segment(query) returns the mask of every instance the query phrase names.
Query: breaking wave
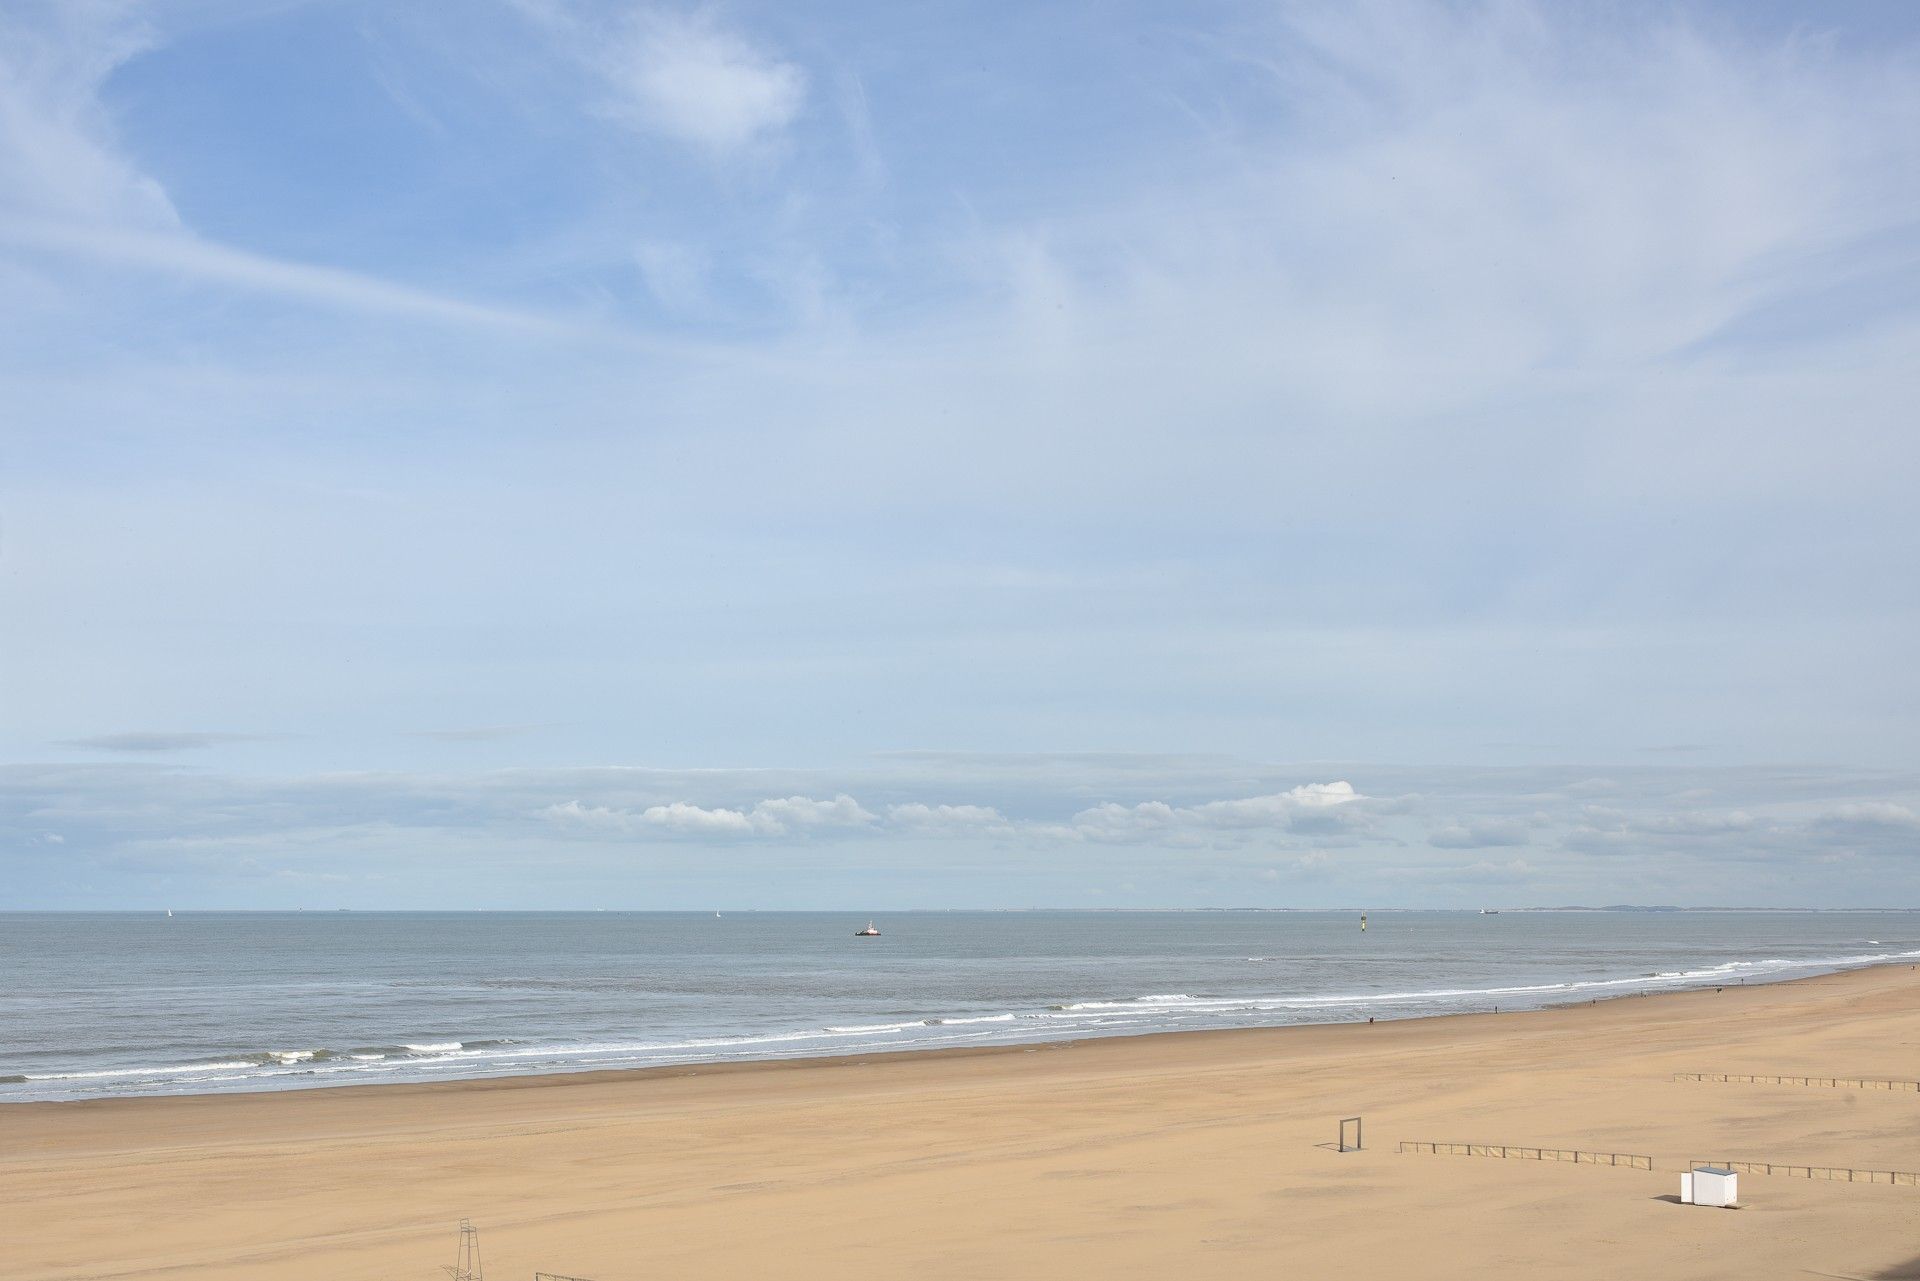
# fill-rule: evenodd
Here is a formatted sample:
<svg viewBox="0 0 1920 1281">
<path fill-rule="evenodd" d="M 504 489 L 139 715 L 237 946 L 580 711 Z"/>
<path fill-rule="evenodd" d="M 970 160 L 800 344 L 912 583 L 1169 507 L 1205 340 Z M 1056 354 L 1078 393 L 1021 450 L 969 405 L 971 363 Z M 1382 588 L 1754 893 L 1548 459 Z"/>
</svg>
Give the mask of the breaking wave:
<svg viewBox="0 0 1920 1281">
<path fill-rule="evenodd" d="M 1409 985 L 1382 990 L 1327 977 L 1359 971 L 1328 966 L 1325 958 L 1295 958 L 1292 968 L 1262 970 L 1264 991 L 1094 992 L 1049 1003 L 993 1005 L 988 997 L 960 1003 L 949 1012 L 921 1015 L 885 1008 L 860 1011 L 882 1019 L 779 1024 L 778 1008 L 769 1001 L 749 1011 L 759 1026 L 696 1030 L 683 1025 L 650 1035 L 594 1035 L 540 1039 L 424 1033 L 413 1039 L 210 1052 L 200 1057 L 162 1051 L 143 1064 L 136 1046 L 115 1049 L 113 1058 L 56 1066 L 58 1051 L 42 1050 L 25 1056 L 35 1063 L 0 1062 L 0 1101 L 138 1094 L 176 1094 L 637 1068 L 969 1045 L 1022 1043 L 1224 1026 L 1257 1026 L 1407 1017 L 1500 1008 L 1534 1008 L 1608 995 L 1675 990 L 1920 960 L 1920 949 L 1872 944 L 1882 950 L 1816 957 L 1762 956 L 1693 967 L 1558 981 L 1477 985 Z M 1285 966 L 1288 957 L 1246 957 Z M 1290 980 L 1302 990 L 1279 990 Z"/>
</svg>

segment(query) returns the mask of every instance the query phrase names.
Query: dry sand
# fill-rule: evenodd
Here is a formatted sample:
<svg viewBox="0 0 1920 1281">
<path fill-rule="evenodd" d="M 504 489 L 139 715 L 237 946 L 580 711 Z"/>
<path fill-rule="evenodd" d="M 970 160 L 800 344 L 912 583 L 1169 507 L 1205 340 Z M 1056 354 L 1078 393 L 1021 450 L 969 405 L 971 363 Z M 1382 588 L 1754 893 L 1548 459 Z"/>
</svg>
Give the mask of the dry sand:
<svg viewBox="0 0 1920 1281">
<path fill-rule="evenodd" d="M 0 1107 L 0 1277 L 433 1279 L 453 1257 L 457 1219 L 474 1220 L 492 1281 L 525 1281 L 537 1269 L 613 1281 L 667 1277 L 1646 1278 L 1920 1277 L 1920 1189 L 1743 1175 L 1739 1211 L 1681 1207 L 1672 1198 L 1688 1157 L 1719 1157 L 1920 1170 L 1920 1093 L 1673 1082 L 1673 1071 L 1920 1077 L 1920 973 L 1901 966 L 1782 984 L 1627 999 L 1568 1009 L 1363 1025 L 1166 1035 L 1021 1048 L 433 1085 Z M 1652 1154 L 1656 1172 L 1395 1152 L 1403 1138 L 1529 1144 Z M 1365 1114 L 1367 1151 L 1330 1151 L 1337 1117 Z"/>
</svg>

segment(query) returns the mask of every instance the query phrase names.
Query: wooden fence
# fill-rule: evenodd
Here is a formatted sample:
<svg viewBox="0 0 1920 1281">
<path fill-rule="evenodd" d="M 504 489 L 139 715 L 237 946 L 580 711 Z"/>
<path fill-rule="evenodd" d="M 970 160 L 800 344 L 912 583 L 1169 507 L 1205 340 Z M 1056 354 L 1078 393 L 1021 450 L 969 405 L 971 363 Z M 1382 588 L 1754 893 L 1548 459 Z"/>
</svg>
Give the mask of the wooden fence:
<svg viewBox="0 0 1920 1281">
<path fill-rule="evenodd" d="M 1750 1174 L 1809 1178 L 1818 1180 L 1886 1184 L 1920 1187 L 1920 1172 L 1863 1170 L 1841 1167 L 1820 1167 L 1751 1161 L 1695 1161 L 1689 1167 L 1709 1166 Z"/>
<path fill-rule="evenodd" d="M 1814 1076 L 1761 1075 L 1680 1072 L 1673 1075 L 1676 1081 L 1731 1083 L 1743 1083 L 1911 1092 L 1920 1093 L 1920 1081 L 1906 1080 L 1824 1077 Z"/>
<path fill-rule="evenodd" d="M 1399 1153 L 1421 1153 L 1560 1162 L 1618 1167 L 1650 1171 L 1654 1169 L 1654 1159 L 1648 1155 L 1509 1145 L 1454 1142 L 1399 1141 Z M 1920 1171 L 1892 1171 L 1716 1159 L 1690 1161 L 1683 1169 L 1709 1166 L 1750 1174 L 1842 1182 L 1920 1187 Z"/>
<path fill-rule="evenodd" d="M 1403 1153 L 1409 1152 L 1562 1162 L 1621 1167 L 1645 1170 L 1653 1170 L 1653 1158 L 1646 1155 L 1492 1144 L 1415 1141 L 1401 1141 L 1397 1149 Z"/>
</svg>

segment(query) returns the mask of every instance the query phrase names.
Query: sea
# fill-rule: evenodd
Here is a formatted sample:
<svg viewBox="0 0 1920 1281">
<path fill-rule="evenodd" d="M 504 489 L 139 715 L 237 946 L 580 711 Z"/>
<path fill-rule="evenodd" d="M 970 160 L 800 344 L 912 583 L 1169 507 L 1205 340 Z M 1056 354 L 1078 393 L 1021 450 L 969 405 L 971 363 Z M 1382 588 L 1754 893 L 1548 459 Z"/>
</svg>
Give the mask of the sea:
<svg viewBox="0 0 1920 1281">
<path fill-rule="evenodd" d="M 860 938 L 864 914 L 764 912 L 193 912 L 0 914 L 0 1103 L 309 1088 L 1025 1043 L 1188 1030 L 1397 1019 L 1470 1011 L 1518 1010 L 1641 993 L 1771 981 L 1884 963 L 1920 963 L 1920 912 L 1384 911 L 1338 911 L 908 911 L 875 918 L 880 937 Z"/>
</svg>

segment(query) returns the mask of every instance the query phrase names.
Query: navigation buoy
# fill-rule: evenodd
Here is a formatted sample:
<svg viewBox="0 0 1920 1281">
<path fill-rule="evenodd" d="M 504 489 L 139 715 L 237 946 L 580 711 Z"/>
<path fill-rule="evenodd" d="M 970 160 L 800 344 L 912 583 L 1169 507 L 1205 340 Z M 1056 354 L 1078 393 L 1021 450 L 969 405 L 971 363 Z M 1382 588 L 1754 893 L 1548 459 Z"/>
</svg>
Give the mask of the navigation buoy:
<svg viewBox="0 0 1920 1281">
<path fill-rule="evenodd" d="M 1360 918 L 1360 928 L 1361 932 L 1365 932 L 1367 929 L 1367 916 L 1363 913 Z"/>
</svg>

